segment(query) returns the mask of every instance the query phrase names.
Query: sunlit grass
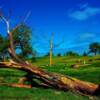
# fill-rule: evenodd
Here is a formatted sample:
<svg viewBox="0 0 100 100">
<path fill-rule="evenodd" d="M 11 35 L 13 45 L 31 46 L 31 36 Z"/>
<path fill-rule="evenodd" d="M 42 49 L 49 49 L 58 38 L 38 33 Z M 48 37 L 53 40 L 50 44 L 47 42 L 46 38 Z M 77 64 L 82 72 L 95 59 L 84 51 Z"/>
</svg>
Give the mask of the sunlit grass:
<svg viewBox="0 0 100 100">
<path fill-rule="evenodd" d="M 5 98 L 4 100 L 16 100 L 16 99 L 21 100 L 89 100 L 89 98 L 85 96 L 80 95 L 76 93 L 73 93 L 69 91 L 68 92 L 53 90 L 55 89 L 46 89 L 38 87 L 34 87 L 31 89 L 19 88 L 15 88 L 4 86 L 0 86 L 0 94 L 0 100 L 3 100 L 1 98 Z M 57 63 L 58 60 L 56 60 L 56 63 L 54 65 L 50 66 L 45 61 L 45 59 L 39 59 L 35 64 L 40 66 L 43 69 L 49 72 L 54 72 L 66 75 L 77 78 L 82 80 L 91 82 L 99 84 L 100 82 L 100 62 L 92 62 L 90 65 L 86 66 L 79 67 L 78 69 L 72 69 L 70 65 L 75 63 L 77 59 L 75 58 L 74 62 L 69 59 L 67 59 L 59 57 L 60 63 Z M 0 68 L 0 82 L 13 83 L 19 82 L 18 81 L 18 79 L 26 74 L 25 72 L 17 70 L 10 69 L 6 69 L 2 68 L 1 70 Z M 67 61 L 70 60 L 70 62 L 66 64 L 65 62 L 63 65 L 62 61 Z M 94 98 L 97 100 L 99 100 L 99 96 Z"/>
</svg>

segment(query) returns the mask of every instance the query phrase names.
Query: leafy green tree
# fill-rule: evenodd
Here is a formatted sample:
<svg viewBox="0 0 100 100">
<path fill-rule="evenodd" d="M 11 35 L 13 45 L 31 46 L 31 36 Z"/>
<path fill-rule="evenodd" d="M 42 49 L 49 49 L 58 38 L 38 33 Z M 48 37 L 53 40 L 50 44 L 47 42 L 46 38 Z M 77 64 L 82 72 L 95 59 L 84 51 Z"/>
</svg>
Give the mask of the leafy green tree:
<svg viewBox="0 0 100 100">
<path fill-rule="evenodd" d="M 60 57 L 62 56 L 61 53 L 58 53 L 57 56 Z"/>
<path fill-rule="evenodd" d="M 31 33 L 32 33 L 30 28 L 28 27 L 23 23 L 22 23 L 15 28 L 17 29 L 12 30 L 14 40 L 15 50 L 18 51 L 19 58 L 20 57 L 25 59 L 29 57 L 34 56 L 33 50 L 31 44 Z"/>
<path fill-rule="evenodd" d="M 69 56 L 79 56 L 79 54 L 75 52 L 71 51 L 69 51 L 64 55 Z"/>
<path fill-rule="evenodd" d="M 94 53 L 95 56 L 99 51 L 100 45 L 98 42 L 93 42 L 95 43 L 91 43 L 89 46 L 89 53 Z"/>
<path fill-rule="evenodd" d="M 84 52 L 83 51 L 83 56 L 88 56 L 88 53 Z"/>
<path fill-rule="evenodd" d="M 6 57 L 7 59 L 8 53 L 8 42 L 7 38 L 4 38 L 1 34 L 0 36 L 0 60 L 5 61 Z"/>
<path fill-rule="evenodd" d="M 98 52 L 100 55 L 100 44 L 98 48 Z"/>
<path fill-rule="evenodd" d="M 45 56 L 45 57 L 49 57 L 50 53 L 48 52 Z"/>
</svg>

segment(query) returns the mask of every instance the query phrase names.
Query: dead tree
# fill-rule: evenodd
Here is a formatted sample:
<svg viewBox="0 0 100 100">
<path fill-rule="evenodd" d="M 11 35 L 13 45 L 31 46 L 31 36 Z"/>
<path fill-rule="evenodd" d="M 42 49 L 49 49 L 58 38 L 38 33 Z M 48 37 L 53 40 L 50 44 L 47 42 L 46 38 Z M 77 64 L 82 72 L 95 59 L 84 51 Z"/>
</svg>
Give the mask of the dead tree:
<svg viewBox="0 0 100 100">
<path fill-rule="evenodd" d="M 52 57 L 53 53 L 53 40 L 54 34 L 53 32 L 50 40 L 50 67 L 53 63 Z"/>
<path fill-rule="evenodd" d="M 63 39 L 61 42 L 60 42 L 56 44 L 53 43 L 54 35 L 54 33 L 51 34 L 50 43 L 50 67 L 53 63 L 53 49 L 57 48 L 58 47 L 65 42 L 64 41 Z"/>
<path fill-rule="evenodd" d="M 96 94 L 100 94 L 100 85 L 95 84 L 88 82 L 82 81 L 72 77 L 66 76 L 59 74 L 51 73 L 43 70 L 36 66 L 31 65 L 33 64 L 27 63 L 23 61 L 17 57 L 14 49 L 12 32 L 10 32 L 9 23 L 9 21 L 2 15 L 0 15 L 2 19 L 6 23 L 7 27 L 7 31 L 9 38 L 9 46 L 8 50 L 10 55 L 10 59 L 11 58 L 9 62 L 0 62 L 0 68 L 10 68 L 22 70 L 28 73 L 28 76 L 25 78 L 21 80 L 28 80 L 32 81 L 32 77 L 33 78 L 40 80 L 42 85 L 43 87 L 43 85 L 51 88 L 55 88 L 60 90 L 69 91 L 67 90 L 75 91 L 85 94 L 95 95 Z M 19 84 L 21 83 L 17 84 L 7 84 L 5 85 L 16 87 L 22 87 L 31 88 L 32 86 L 32 84 L 28 85 L 22 84 L 23 83 Z"/>
<path fill-rule="evenodd" d="M 49 54 L 48 52 L 49 56 L 49 65 L 52 66 L 54 62 L 53 61 L 53 51 L 56 47 L 56 50 L 60 45 L 64 43 L 64 40 L 60 41 L 60 42 L 55 44 L 54 41 L 54 34 L 55 36 L 54 32 L 52 32 L 50 38 L 48 40 L 46 36 L 42 36 L 42 38 L 46 40 L 47 44 L 48 45 L 49 45 L 48 49 L 49 47 Z M 43 46 L 42 45 L 42 47 L 43 47 Z M 44 48 L 45 48 L 45 47 L 44 46 Z"/>
</svg>

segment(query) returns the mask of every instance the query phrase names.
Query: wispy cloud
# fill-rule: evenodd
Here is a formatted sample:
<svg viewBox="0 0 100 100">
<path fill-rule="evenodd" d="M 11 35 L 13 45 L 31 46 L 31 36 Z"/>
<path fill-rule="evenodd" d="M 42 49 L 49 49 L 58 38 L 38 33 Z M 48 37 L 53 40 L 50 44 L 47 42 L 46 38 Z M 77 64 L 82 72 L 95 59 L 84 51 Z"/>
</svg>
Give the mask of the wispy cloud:
<svg viewBox="0 0 100 100">
<path fill-rule="evenodd" d="M 74 39 L 74 40 L 69 43 L 69 47 L 67 48 L 71 48 L 83 46 L 87 45 L 94 41 L 95 41 L 96 35 L 97 34 L 91 33 L 83 33 L 81 34 Z"/>
<path fill-rule="evenodd" d="M 92 33 L 85 33 L 79 36 L 79 40 L 83 41 L 89 39 L 95 38 L 96 35 Z"/>
<path fill-rule="evenodd" d="M 78 45 L 86 43 L 90 43 L 94 41 L 96 41 L 96 39 L 97 35 L 94 33 L 89 32 L 91 33 L 86 32 L 88 33 L 82 33 L 78 36 L 77 37 L 73 42 L 74 43 Z"/>
<path fill-rule="evenodd" d="M 77 51 L 82 53 L 83 52 L 86 50 L 88 50 L 88 47 L 90 43 L 95 42 L 99 42 L 100 40 L 100 35 L 97 34 L 99 33 L 88 32 L 84 32 L 86 33 L 81 33 L 76 37 L 72 40 L 70 39 L 68 40 L 70 41 L 61 45 L 60 49 L 56 49 L 60 52 L 60 51 L 65 52 L 66 52 L 67 49 L 68 51 L 71 50 Z M 98 37 L 98 38 L 97 39 L 97 37 Z"/>
<path fill-rule="evenodd" d="M 73 44 L 68 47 L 68 50 L 69 48 L 73 48 L 85 46 L 89 44 L 89 42 L 83 42 L 85 43 Z"/>
<path fill-rule="evenodd" d="M 95 16 L 95 15 L 100 13 L 100 8 L 96 7 L 88 6 L 88 4 L 83 4 L 85 5 L 81 5 L 78 10 L 73 10 L 68 13 L 68 16 L 74 19 L 79 20 L 85 20 L 93 16 Z"/>
</svg>

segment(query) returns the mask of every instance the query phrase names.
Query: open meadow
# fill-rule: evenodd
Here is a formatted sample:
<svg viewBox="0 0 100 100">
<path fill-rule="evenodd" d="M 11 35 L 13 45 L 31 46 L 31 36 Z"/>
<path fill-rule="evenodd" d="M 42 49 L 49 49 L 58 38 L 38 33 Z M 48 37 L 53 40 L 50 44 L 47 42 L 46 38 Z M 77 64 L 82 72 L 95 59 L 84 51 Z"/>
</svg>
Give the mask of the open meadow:
<svg viewBox="0 0 100 100">
<path fill-rule="evenodd" d="M 72 68 L 71 65 L 75 64 L 79 58 L 82 62 L 84 58 L 82 57 L 75 57 L 77 58 L 69 57 L 54 57 L 53 60 L 55 63 L 51 66 L 49 66 L 49 61 L 48 57 L 41 58 L 37 58 L 36 62 L 33 62 L 33 65 L 37 65 L 43 69 L 50 72 L 53 72 L 61 74 L 68 75 L 72 77 L 78 78 L 78 79 L 95 83 L 100 84 L 100 56 L 96 56 L 98 57 L 87 57 L 86 60 L 86 64 L 84 65 L 81 61 L 78 68 Z M 34 83 L 34 85 L 32 89 L 18 88 L 17 87 L 15 88 L 9 86 L 3 85 L 0 86 L 0 100 L 100 100 L 100 96 L 89 96 L 80 94 L 73 91 L 59 91 L 54 89 L 46 88 L 45 88 L 38 86 Z M 14 83 L 18 82 L 18 79 L 26 74 L 25 72 L 17 70 L 1 68 L 0 71 L 0 83 Z M 27 82 L 26 84 L 28 84 Z"/>
</svg>

